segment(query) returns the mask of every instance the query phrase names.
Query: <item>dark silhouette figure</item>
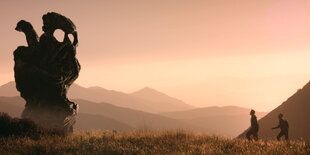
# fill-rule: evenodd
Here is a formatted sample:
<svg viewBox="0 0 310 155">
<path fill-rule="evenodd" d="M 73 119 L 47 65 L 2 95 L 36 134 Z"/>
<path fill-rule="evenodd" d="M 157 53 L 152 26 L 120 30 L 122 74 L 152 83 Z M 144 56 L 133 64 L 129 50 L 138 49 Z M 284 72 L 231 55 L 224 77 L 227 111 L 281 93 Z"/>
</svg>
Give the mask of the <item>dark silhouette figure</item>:
<svg viewBox="0 0 310 155">
<path fill-rule="evenodd" d="M 254 140 L 256 140 L 257 142 L 258 138 L 258 132 L 259 128 L 257 120 L 257 117 L 255 115 L 255 111 L 253 110 L 250 111 L 251 119 L 251 126 L 249 130 L 246 134 L 247 139 L 250 140 L 251 140 L 251 136 L 253 136 Z"/>
<path fill-rule="evenodd" d="M 288 140 L 288 127 L 289 129 L 288 121 L 283 119 L 283 115 L 281 112 L 278 116 L 279 120 L 279 125 L 271 129 L 275 129 L 280 128 L 281 130 L 277 137 L 277 140 L 281 140 L 279 139 L 283 136 L 285 136 L 285 139 Z"/>
<path fill-rule="evenodd" d="M 32 120 L 36 123 L 48 128 L 62 128 L 68 131 L 73 131 L 73 127 L 78 110 L 78 105 L 67 98 L 67 91 L 75 80 L 78 78 L 81 67 L 76 57 L 76 48 L 78 43 L 76 27 L 70 19 L 60 14 L 54 12 L 50 12 L 42 16 L 43 22 L 42 30 L 45 32 L 39 38 L 31 23 L 23 20 L 19 21 L 15 29 L 16 30 L 24 33 L 27 40 L 28 46 L 19 46 L 14 52 L 14 59 L 15 63 L 14 68 L 16 87 L 26 102 L 25 108 L 22 114 L 22 118 L 28 118 Z M 58 29 L 64 31 L 64 40 L 60 43 L 54 36 L 54 31 Z M 69 34 L 74 36 L 74 40 L 71 42 L 68 36 Z"/>
</svg>

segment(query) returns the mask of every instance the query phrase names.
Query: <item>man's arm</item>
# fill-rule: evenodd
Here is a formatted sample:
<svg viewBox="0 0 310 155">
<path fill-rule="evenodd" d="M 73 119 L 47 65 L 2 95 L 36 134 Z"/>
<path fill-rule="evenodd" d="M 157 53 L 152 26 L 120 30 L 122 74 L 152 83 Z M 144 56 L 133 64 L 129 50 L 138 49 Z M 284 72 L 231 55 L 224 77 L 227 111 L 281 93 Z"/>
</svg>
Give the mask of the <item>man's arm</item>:
<svg viewBox="0 0 310 155">
<path fill-rule="evenodd" d="M 275 127 L 271 128 L 274 129 L 280 128 L 280 123 L 279 121 L 279 125 Z"/>
<path fill-rule="evenodd" d="M 272 129 L 276 129 L 280 127 L 278 125 L 277 127 L 273 127 Z"/>
</svg>

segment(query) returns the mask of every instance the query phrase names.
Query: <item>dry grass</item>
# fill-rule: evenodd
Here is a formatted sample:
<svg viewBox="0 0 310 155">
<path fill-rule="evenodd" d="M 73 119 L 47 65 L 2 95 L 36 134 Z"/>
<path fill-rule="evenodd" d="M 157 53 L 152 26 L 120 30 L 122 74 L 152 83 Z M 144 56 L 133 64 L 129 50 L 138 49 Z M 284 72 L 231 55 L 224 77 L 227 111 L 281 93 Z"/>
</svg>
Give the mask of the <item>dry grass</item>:
<svg viewBox="0 0 310 155">
<path fill-rule="evenodd" d="M 291 141 L 287 142 L 283 141 L 279 142 L 275 141 L 267 141 L 249 142 L 244 139 L 235 139 L 223 138 L 215 136 L 201 135 L 183 131 L 138 131 L 117 133 L 108 131 L 96 131 L 92 132 L 75 132 L 71 135 L 65 137 L 57 136 L 42 136 L 39 141 L 28 138 L 15 138 L 11 137 L 7 138 L 0 138 L 0 154 L 310 154 L 310 147 L 304 142 Z"/>
</svg>

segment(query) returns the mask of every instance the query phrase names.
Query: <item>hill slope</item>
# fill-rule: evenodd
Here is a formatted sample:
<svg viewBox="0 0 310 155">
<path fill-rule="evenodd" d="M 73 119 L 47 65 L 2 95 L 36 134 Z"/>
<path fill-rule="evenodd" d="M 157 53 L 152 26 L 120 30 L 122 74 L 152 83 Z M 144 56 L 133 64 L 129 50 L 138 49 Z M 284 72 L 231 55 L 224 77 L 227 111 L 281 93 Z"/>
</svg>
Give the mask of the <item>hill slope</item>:
<svg viewBox="0 0 310 155">
<path fill-rule="evenodd" d="M 260 126 L 259 134 L 259 138 L 268 139 L 274 139 L 279 132 L 279 130 L 271 130 L 271 128 L 278 125 L 278 114 L 280 113 L 284 114 L 284 118 L 289 122 L 289 139 L 301 139 L 310 140 L 310 111 L 309 113 L 310 107 L 310 83 L 307 83 L 303 88 L 299 90 L 293 95 L 284 102 L 278 107 L 269 113 L 264 117 L 260 120 L 258 122 Z M 237 137 L 245 137 L 246 131 L 241 134 Z"/>
</svg>

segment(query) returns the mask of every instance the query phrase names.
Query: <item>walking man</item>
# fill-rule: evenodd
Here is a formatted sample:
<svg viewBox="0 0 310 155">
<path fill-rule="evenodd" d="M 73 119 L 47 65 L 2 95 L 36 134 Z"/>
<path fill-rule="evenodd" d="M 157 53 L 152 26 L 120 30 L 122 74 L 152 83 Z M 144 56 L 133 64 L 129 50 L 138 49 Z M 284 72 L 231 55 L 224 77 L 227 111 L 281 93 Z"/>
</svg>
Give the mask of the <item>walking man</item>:
<svg viewBox="0 0 310 155">
<path fill-rule="evenodd" d="M 285 139 L 288 140 L 288 130 L 289 126 L 288 121 L 283 119 L 283 115 L 281 112 L 278 116 L 279 120 L 279 125 L 271 129 L 275 129 L 280 128 L 281 130 L 277 137 L 277 140 L 281 140 L 279 139 L 283 136 L 285 136 Z"/>
<path fill-rule="evenodd" d="M 255 111 L 253 110 L 250 111 L 251 119 L 251 126 L 249 130 L 246 134 L 247 139 L 250 140 L 251 140 L 251 136 L 253 136 L 254 140 L 257 141 L 258 139 L 258 132 L 259 128 L 257 120 L 257 117 L 255 115 Z"/>
</svg>

